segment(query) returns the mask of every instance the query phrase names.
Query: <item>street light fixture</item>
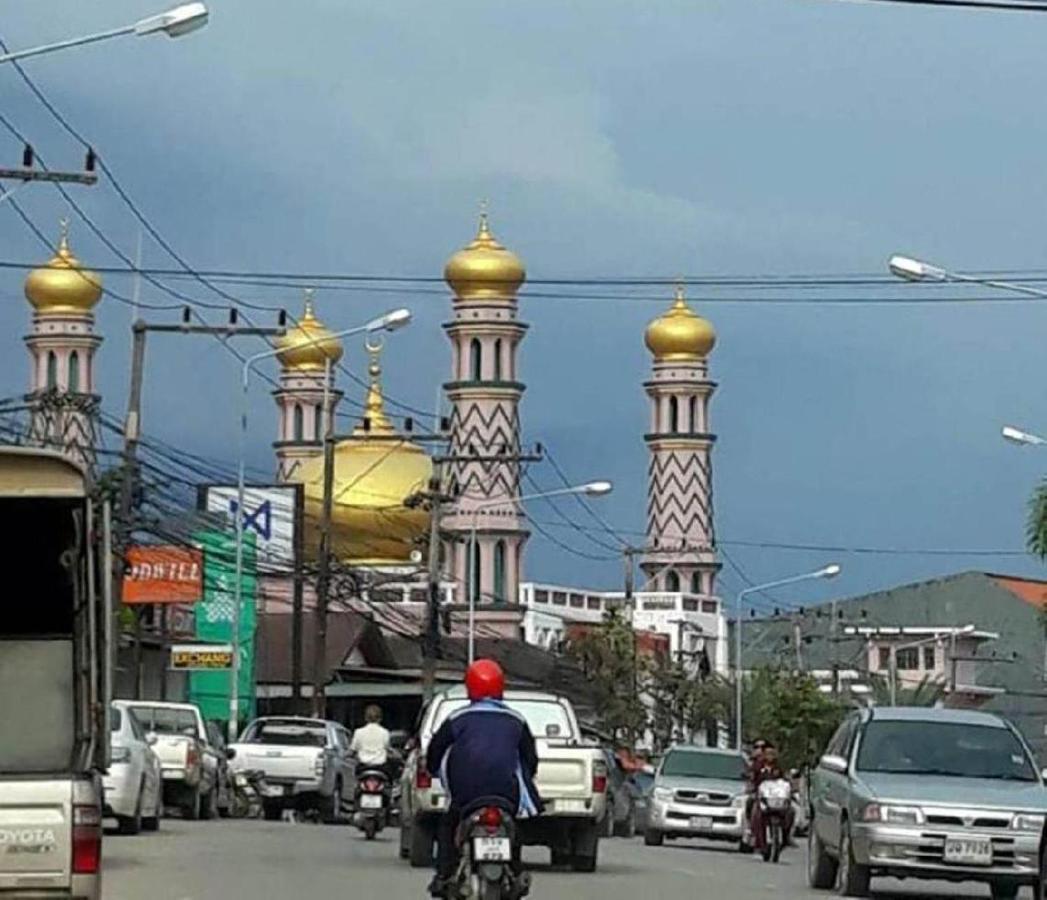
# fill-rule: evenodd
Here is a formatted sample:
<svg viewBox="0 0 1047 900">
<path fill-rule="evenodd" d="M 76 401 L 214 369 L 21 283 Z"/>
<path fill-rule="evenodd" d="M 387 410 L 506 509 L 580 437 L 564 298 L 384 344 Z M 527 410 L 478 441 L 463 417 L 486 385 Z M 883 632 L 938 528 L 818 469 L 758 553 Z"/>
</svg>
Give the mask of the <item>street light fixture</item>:
<svg viewBox="0 0 1047 900">
<path fill-rule="evenodd" d="M 144 36 L 162 32 L 173 38 L 181 37 L 205 26 L 210 15 L 204 2 L 190 2 L 172 8 L 162 13 L 142 19 L 135 23 L 110 30 L 11 53 L 0 55 L 0 63 L 5 63 L 49 53 L 64 49 L 102 41 L 129 34 Z"/>
<path fill-rule="evenodd" d="M 968 275 L 952 271 L 925 261 L 902 255 L 893 255 L 888 262 L 890 273 L 901 279 L 910 282 L 961 283 L 982 285 L 1038 298 L 1047 298 L 1047 291 L 1026 285 Z"/>
<path fill-rule="evenodd" d="M 1026 446 L 1040 446 L 1047 445 L 1047 439 L 1039 436 L 1008 425 L 1002 428 L 1002 437 L 1009 442 L 1017 445 Z"/>
<path fill-rule="evenodd" d="M 247 426 L 248 394 L 250 372 L 255 363 L 282 353 L 282 348 L 273 348 L 253 355 L 243 361 L 241 382 L 240 426 L 238 444 L 237 505 L 234 513 L 235 535 L 235 597 L 231 630 L 233 648 L 231 671 L 229 742 L 236 741 L 239 715 L 240 620 L 243 591 L 243 571 L 244 509 L 246 501 L 246 467 L 245 450 Z M 302 343 L 302 347 L 316 346 L 330 340 L 366 332 L 393 331 L 408 325 L 412 315 L 409 309 L 400 308 L 374 319 L 363 325 L 316 337 Z M 331 357 L 325 354 L 325 371 L 323 409 L 326 420 L 325 440 L 330 438 L 332 423 L 329 399 L 329 390 L 331 371 Z"/>
<path fill-rule="evenodd" d="M 812 580 L 836 578 L 842 570 L 840 565 L 833 563 L 814 571 L 746 588 L 739 593 L 737 598 L 735 627 L 736 649 L 735 674 L 736 688 L 736 746 L 739 752 L 742 748 L 742 709 L 743 695 L 742 676 L 743 672 L 742 661 L 742 637 L 743 603 L 745 597 L 753 593 Z"/>
<path fill-rule="evenodd" d="M 478 564 L 477 541 L 478 519 L 480 512 L 501 506 L 521 503 L 525 501 L 568 495 L 603 496 L 612 492 L 614 483 L 604 480 L 598 480 L 560 489 L 529 494 L 499 498 L 481 503 L 474 507 L 471 512 L 470 537 L 466 569 L 468 580 L 468 664 L 473 663 L 475 655 L 475 620 L 477 585 L 480 575 Z"/>
</svg>

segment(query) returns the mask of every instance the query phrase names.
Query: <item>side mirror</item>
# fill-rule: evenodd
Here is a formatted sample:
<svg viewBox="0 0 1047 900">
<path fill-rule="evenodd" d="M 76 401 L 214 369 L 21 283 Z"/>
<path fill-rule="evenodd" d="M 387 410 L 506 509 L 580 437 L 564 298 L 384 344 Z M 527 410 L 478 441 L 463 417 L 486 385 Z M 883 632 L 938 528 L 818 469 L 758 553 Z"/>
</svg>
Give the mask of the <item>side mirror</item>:
<svg viewBox="0 0 1047 900">
<path fill-rule="evenodd" d="M 193 738 L 197 738 L 197 732 L 195 728 L 191 726 L 182 729 L 181 734 L 188 737 Z"/>
<path fill-rule="evenodd" d="M 826 754 L 821 757 L 820 765 L 827 770 L 841 774 L 845 774 L 848 770 L 848 761 L 844 757 L 832 754 Z"/>
<path fill-rule="evenodd" d="M 1047 780 L 1047 768 L 1045 768 L 1041 770 L 1041 776 L 1046 782 Z"/>
<path fill-rule="evenodd" d="M 146 736 L 146 743 L 150 746 L 155 746 L 158 742 L 158 735 L 154 732 L 149 732 Z"/>
<path fill-rule="evenodd" d="M 236 752 L 235 748 L 227 747 L 224 751 L 225 758 L 228 760 L 232 760 L 236 756 Z"/>
</svg>

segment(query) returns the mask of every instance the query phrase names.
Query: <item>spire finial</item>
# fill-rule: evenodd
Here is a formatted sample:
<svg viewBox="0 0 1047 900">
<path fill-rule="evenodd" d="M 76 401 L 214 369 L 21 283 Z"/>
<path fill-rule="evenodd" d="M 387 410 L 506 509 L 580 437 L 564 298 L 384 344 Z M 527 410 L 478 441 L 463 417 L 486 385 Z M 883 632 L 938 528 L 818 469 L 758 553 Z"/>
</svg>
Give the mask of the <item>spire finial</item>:
<svg viewBox="0 0 1047 900">
<path fill-rule="evenodd" d="M 303 317 L 310 318 L 315 317 L 314 308 L 314 288 L 308 287 L 304 289 L 304 310 Z"/>
<path fill-rule="evenodd" d="M 64 251 L 68 251 L 68 243 L 69 227 L 70 223 L 68 217 L 62 217 L 59 222 L 60 228 L 58 252 Z"/>
<path fill-rule="evenodd" d="M 479 209 L 480 207 L 478 238 L 489 238 L 490 236 L 488 217 L 488 200 L 485 198 L 480 200 Z"/>
<path fill-rule="evenodd" d="M 383 346 L 382 339 L 369 336 L 365 342 L 365 347 L 370 357 L 368 371 L 370 382 L 365 404 L 365 417 L 368 427 L 358 426 L 353 433 L 359 436 L 370 434 L 391 434 L 395 430 L 384 411 L 384 399 L 380 382 L 381 370 L 380 357 Z"/>
<path fill-rule="evenodd" d="M 681 275 L 676 279 L 675 286 L 675 301 L 674 306 L 677 308 L 681 308 L 686 306 L 686 293 L 685 288 L 686 284 L 685 280 Z"/>
</svg>

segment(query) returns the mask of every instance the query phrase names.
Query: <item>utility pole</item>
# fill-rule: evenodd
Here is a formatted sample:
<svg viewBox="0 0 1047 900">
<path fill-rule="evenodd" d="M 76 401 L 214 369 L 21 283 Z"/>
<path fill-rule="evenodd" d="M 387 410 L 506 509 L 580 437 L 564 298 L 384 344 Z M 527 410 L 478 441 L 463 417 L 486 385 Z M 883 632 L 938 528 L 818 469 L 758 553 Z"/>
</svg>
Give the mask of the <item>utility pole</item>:
<svg viewBox="0 0 1047 900">
<path fill-rule="evenodd" d="M 831 602 L 830 644 L 831 660 L 831 675 L 832 679 L 831 688 L 833 696 L 839 695 L 839 660 L 837 634 L 838 622 L 837 600 L 834 597 Z"/>
<path fill-rule="evenodd" d="M 326 664 L 327 622 L 330 586 L 331 524 L 333 511 L 334 459 L 335 444 L 332 412 L 329 407 L 328 394 L 330 379 L 331 360 L 327 355 L 325 362 L 324 394 L 325 426 L 323 453 L 323 494 L 317 586 L 317 598 L 315 631 L 313 685 L 313 713 L 318 718 L 326 718 L 326 699 L 325 690 L 327 677 Z"/>
<path fill-rule="evenodd" d="M 441 588 L 440 567 L 440 545 L 441 537 L 440 526 L 444 502 L 450 499 L 443 494 L 443 459 L 434 459 L 428 494 L 430 502 L 430 523 L 427 568 L 427 614 L 422 644 L 423 654 L 423 670 L 422 675 L 423 703 L 429 703 L 434 696 L 437 661 L 440 655 L 440 592 Z"/>
<path fill-rule="evenodd" d="M 804 670 L 804 665 L 802 649 L 803 643 L 802 623 L 799 613 L 793 617 L 793 634 L 797 669 L 801 674 Z"/>
</svg>

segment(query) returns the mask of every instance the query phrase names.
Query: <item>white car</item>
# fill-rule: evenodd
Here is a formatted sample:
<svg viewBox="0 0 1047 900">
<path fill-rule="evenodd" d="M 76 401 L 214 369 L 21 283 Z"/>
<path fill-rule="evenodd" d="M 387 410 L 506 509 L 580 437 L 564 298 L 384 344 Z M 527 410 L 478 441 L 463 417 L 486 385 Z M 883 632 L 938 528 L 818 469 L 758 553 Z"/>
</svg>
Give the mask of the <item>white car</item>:
<svg viewBox="0 0 1047 900">
<path fill-rule="evenodd" d="M 104 815 L 117 818 L 120 834 L 136 834 L 143 829 L 150 831 L 158 829 L 163 810 L 162 795 L 162 773 L 160 761 L 150 744 L 156 740 L 149 738 L 129 707 L 120 700 L 112 703 L 110 716 L 111 738 L 111 762 L 104 780 Z"/>
</svg>

